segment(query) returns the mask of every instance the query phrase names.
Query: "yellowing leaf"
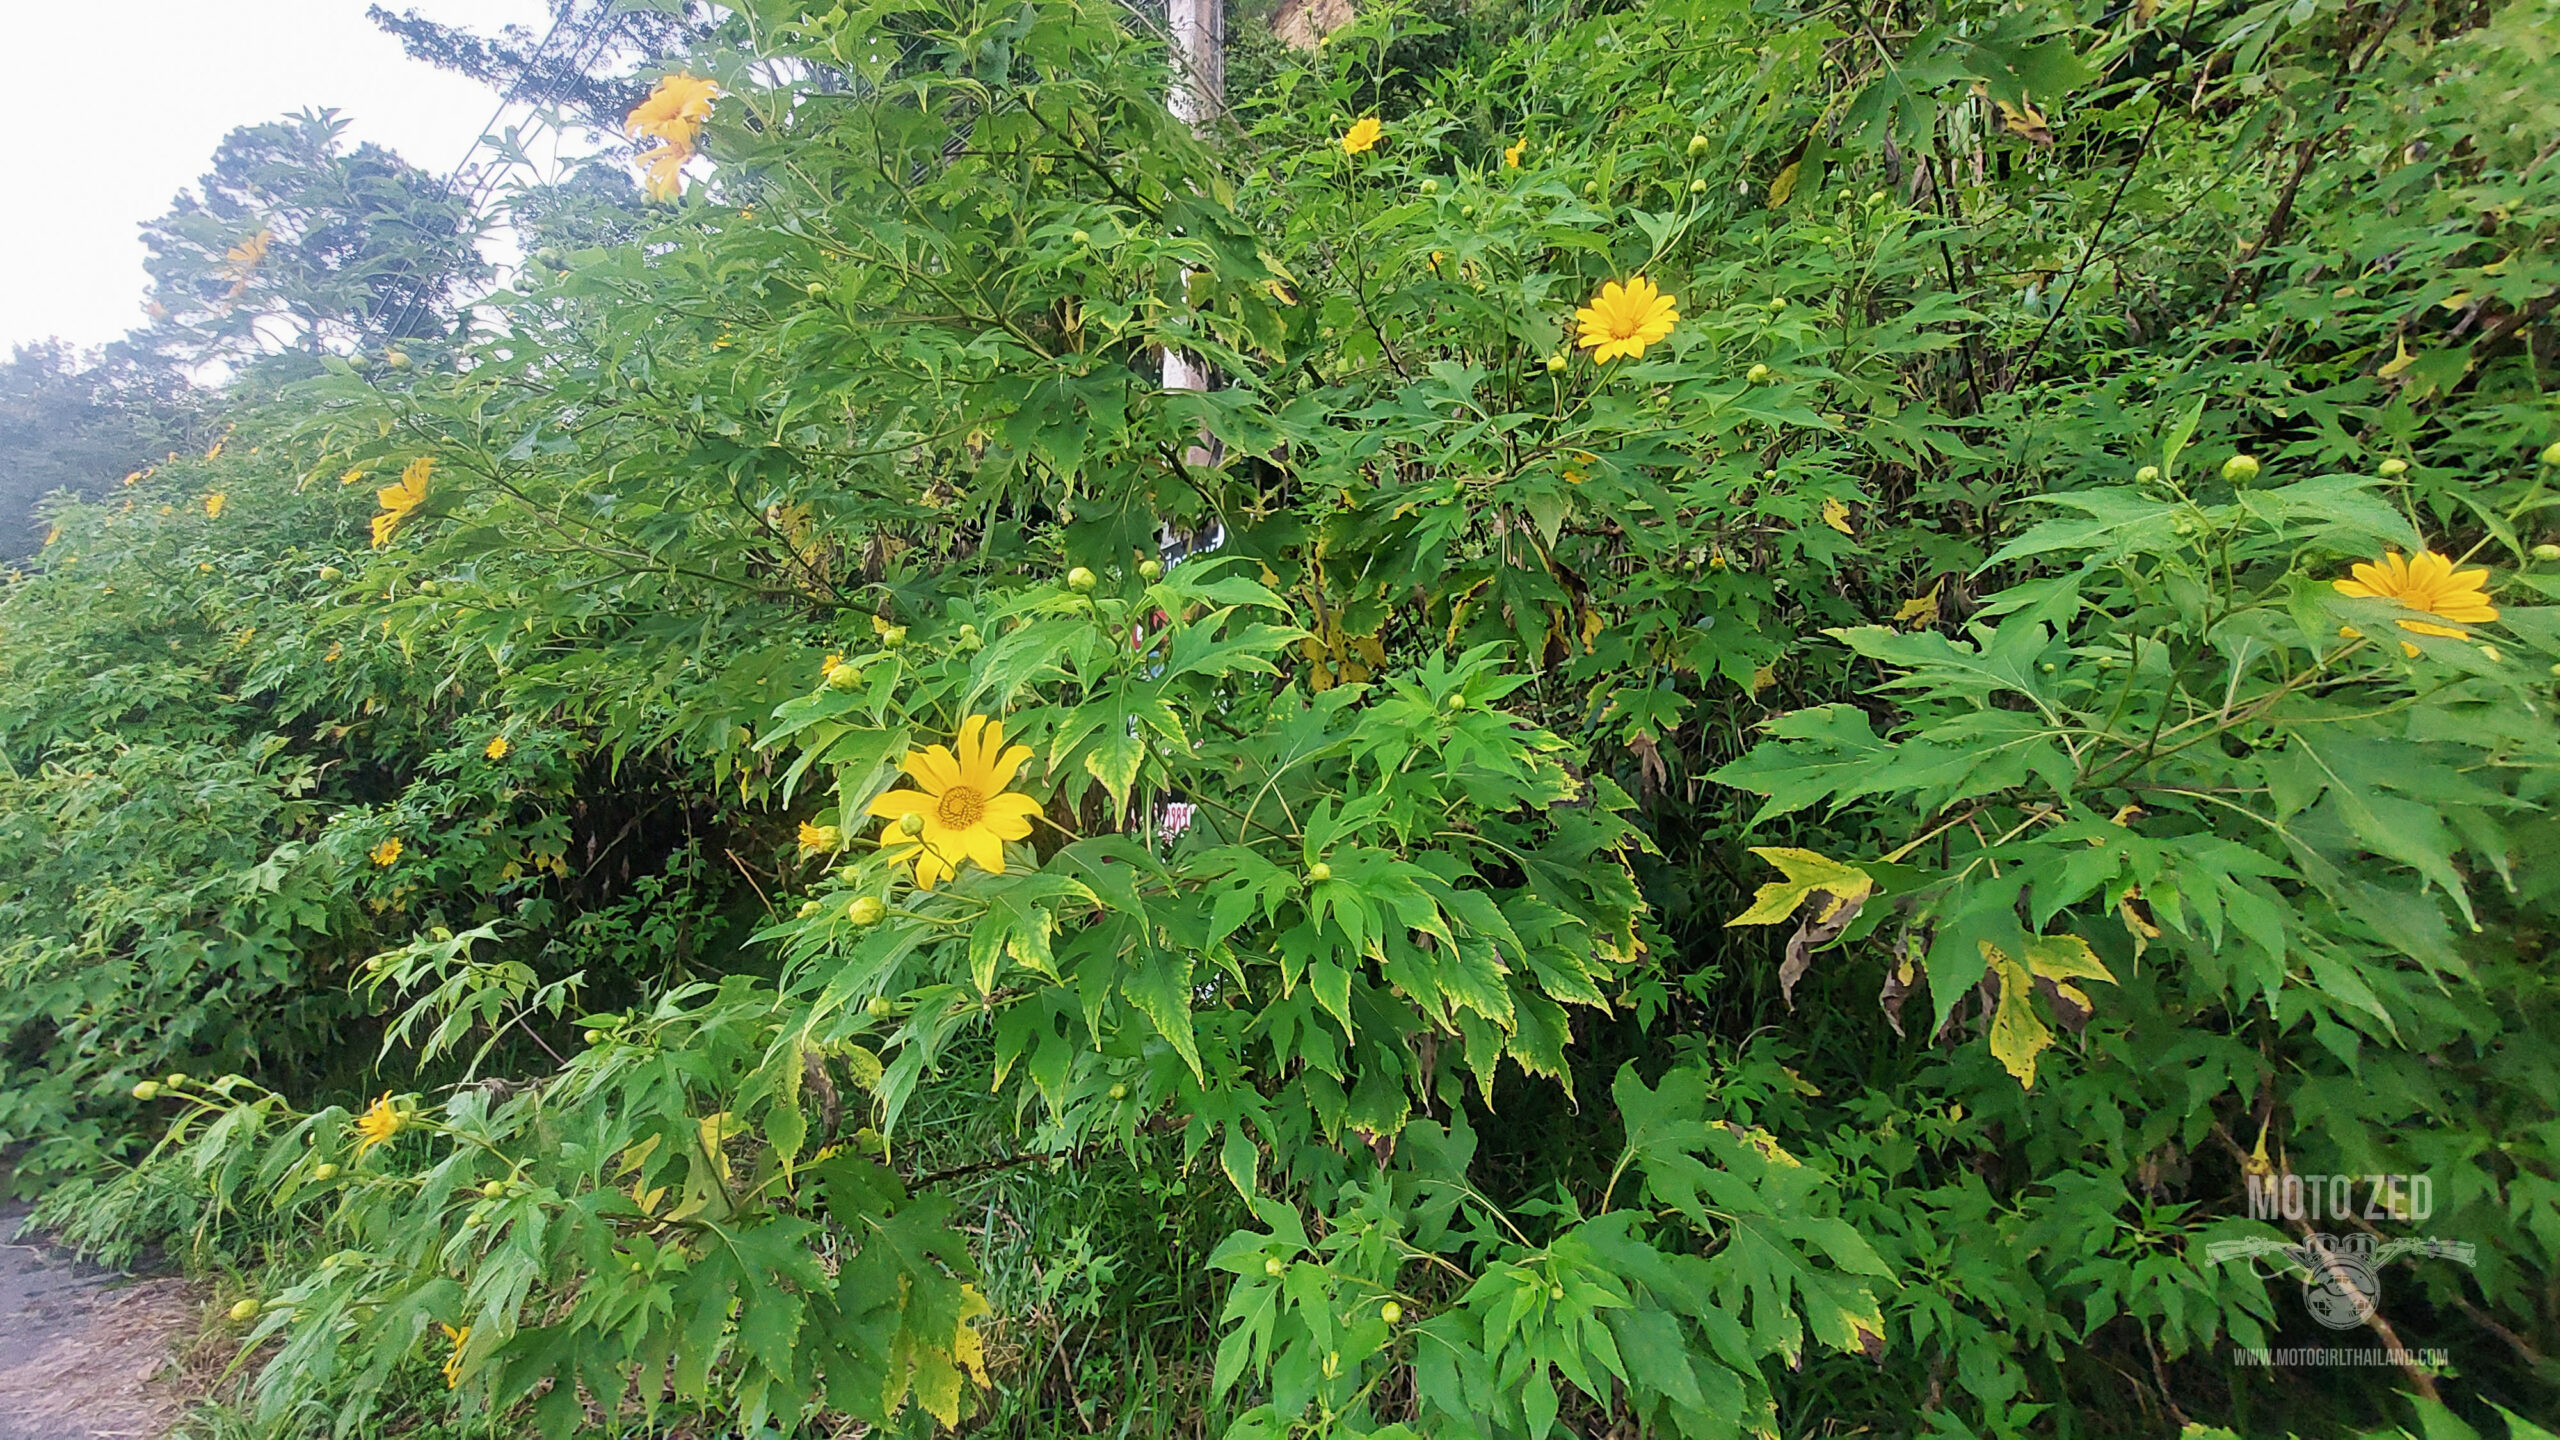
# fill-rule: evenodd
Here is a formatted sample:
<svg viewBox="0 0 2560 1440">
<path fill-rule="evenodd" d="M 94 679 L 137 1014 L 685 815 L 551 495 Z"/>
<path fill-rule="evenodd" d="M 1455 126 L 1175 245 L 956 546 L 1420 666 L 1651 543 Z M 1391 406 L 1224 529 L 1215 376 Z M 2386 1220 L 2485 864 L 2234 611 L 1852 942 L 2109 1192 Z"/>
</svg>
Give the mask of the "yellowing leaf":
<svg viewBox="0 0 2560 1440">
<path fill-rule="evenodd" d="M 1933 627 L 1940 618 L 1940 596 L 1944 583 L 1943 577 L 1923 595 L 1910 598 L 1903 601 L 1892 617 L 1894 623 L 1911 623 L 1915 629 Z"/>
<path fill-rule="evenodd" d="M 2038 1056 L 2054 1042 L 2052 1034 L 2030 1000 L 2036 978 L 2052 983 L 2056 994 L 2084 1012 L 2093 1008 L 2085 992 L 2064 982 L 2074 979 L 2100 979 L 2112 983 L 2114 978 L 2084 939 L 2073 935 L 2035 937 L 2026 945 L 2024 965 L 1987 941 L 1980 942 L 1981 953 L 2000 985 L 1988 1041 L 1993 1053 L 2024 1088 L 2032 1088 Z M 2076 1025 L 2066 1014 L 2066 1023 Z"/>
<path fill-rule="evenodd" d="M 1767 203 L 1770 208 L 1782 207 L 1791 195 L 1799 175 L 1800 166 L 1799 162 L 1787 164 L 1776 176 L 1769 187 Z"/>
<path fill-rule="evenodd" d="M 1824 524 L 1845 535 L 1853 533 L 1849 521 L 1849 507 L 1837 497 L 1826 497 L 1822 506 L 1821 517 Z"/>
<path fill-rule="evenodd" d="M 1783 847 L 1754 847 L 1751 852 L 1780 869 L 1787 878 L 1762 884 L 1748 910 L 1726 922 L 1727 927 L 1749 924 L 1778 924 L 1791 918 L 1817 892 L 1831 897 L 1813 918 L 1818 921 L 1829 918 L 1847 905 L 1863 902 L 1874 890 L 1874 881 L 1862 868 L 1829 859 L 1809 850 Z"/>
<path fill-rule="evenodd" d="M 2033 1088 L 2038 1056 L 2052 1044 L 2052 1033 L 2035 1012 L 2029 997 L 2033 984 L 2025 969 L 1989 941 L 1982 941 L 1979 947 L 2000 988 L 1988 1038 L 1993 1056 L 2027 1089 Z"/>
<path fill-rule="evenodd" d="M 2416 357 L 2411 354 L 2403 337 L 2397 344 L 2397 358 L 2382 366 L 2377 373 L 2382 378 L 2394 378 L 2409 369 Z"/>
</svg>

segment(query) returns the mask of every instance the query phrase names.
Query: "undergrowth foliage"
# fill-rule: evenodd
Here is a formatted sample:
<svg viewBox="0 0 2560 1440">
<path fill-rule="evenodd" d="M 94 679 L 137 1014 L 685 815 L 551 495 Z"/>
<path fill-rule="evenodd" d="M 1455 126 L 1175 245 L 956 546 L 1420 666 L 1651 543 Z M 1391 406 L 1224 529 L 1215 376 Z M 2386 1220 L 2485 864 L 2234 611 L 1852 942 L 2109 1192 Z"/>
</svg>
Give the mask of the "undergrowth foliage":
<svg viewBox="0 0 2560 1440">
<path fill-rule="evenodd" d="M 1205 136 L 1167 115 L 1162 48 L 1115 5 L 746 1 L 709 28 L 647 110 L 658 204 L 594 221 L 639 242 L 546 253 L 452 342 L 325 358 L 291 386 L 241 396 L 227 440 L 52 513 L 53 539 L 0 603 L 0 1127 L 76 1238 L 114 1254 L 158 1238 L 241 1274 L 242 1424 L 267 1433 L 1063 1430 L 1259 1436 L 2322 1433 L 2512 1427 L 2556 1402 L 2553 918 L 2560 412 L 2546 392 L 2560 271 L 2550 4 L 1817 7 L 1731 3 L 1372 12 L 1267 72 Z M 2337 1371 L 2235 1366 L 2234 1348 L 2317 1342 L 2281 1265 L 2215 1261 L 2216 1245 L 2308 1239 L 2248 1210 L 2248 1184 L 2328 1174 L 2428 1176 L 2431 1215 L 2355 1219 L 2364 1234 L 2467 1242 L 2472 1261 L 2393 1268 L 2368 1338 L 2452 1357 Z M 1206 392 L 1160 385 L 1168 349 L 1215 372 Z"/>
</svg>

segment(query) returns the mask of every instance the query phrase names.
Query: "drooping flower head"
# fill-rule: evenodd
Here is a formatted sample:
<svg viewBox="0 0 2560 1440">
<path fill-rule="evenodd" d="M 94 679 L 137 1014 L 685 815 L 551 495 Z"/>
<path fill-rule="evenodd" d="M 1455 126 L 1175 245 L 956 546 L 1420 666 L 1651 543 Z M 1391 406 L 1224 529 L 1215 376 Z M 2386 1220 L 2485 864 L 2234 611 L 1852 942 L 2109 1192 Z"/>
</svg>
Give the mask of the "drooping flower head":
<svg viewBox="0 0 2560 1440">
<path fill-rule="evenodd" d="M 439 1325 L 451 1345 L 450 1353 L 441 1369 L 448 1389 L 457 1388 L 464 1351 L 470 1336 L 472 1327 L 466 1325 L 458 1327 L 447 1325 Z"/>
<path fill-rule="evenodd" d="M 682 191 L 682 168 L 694 154 L 688 147 L 671 144 L 662 144 L 642 154 L 639 159 L 644 168 L 644 191 L 650 200 L 663 203 L 675 200 Z"/>
<path fill-rule="evenodd" d="M 1639 275 L 1623 284 L 1608 282 L 1590 304 L 1577 310 L 1579 348 L 1594 349 L 1594 360 L 1604 362 L 1618 357 L 1638 358 L 1647 347 L 1668 337 L 1679 318 L 1674 297 L 1658 290 L 1650 281 Z"/>
<path fill-rule="evenodd" d="M 939 745 L 907 754 L 903 767 L 921 788 L 887 792 L 870 802 L 869 814 L 891 821 L 880 842 L 894 864 L 913 862 L 916 885 L 927 890 L 957 873 L 960 862 L 967 859 L 993 875 L 1005 873 L 1003 843 L 1027 837 L 1040 804 L 1029 797 L 1004 790 L 1032 753 L 1024 746 L 1005 748 L 1002 722 L 981 714 L 964 719 L 957 740 L 957 752 Z M 911 815 L 917 823 L 912 831 L 906 827 Z"/>
<path fill-rule="evenodd" d="M 1383 125 L 1375 115 L 1362 118 L 1349 127 L 1338 143 L 1347 155 L 1359 155 L 1373 149 L 1383 137 Z"/>
<path fill-rule="evenodd" d="M 422 456 L 405 465 L 398 483 L 377 490 L 377 500 L 383 509 L 372 520 L 372 544 L 377 548 L 386 545 L 399 525 L 422 505 L 427 498 L 433 467 L 432 458 Z"/>
<path fill-rule="evenodd" d="M 626 117 L 626 131 L 635 137 L 660 142 L 638 158 L 644 169 L 644 190 L 653 201 L 671 201 L 681 193 L 683 167 L 697 152 L 696 142 L 719 89 L 712 82 L 682 73 L 664 77 L 646 100 Z"/>
<path fill-rule="evenodd" d="M 819 825 L 803 821 L 798 828 L 798 845 L 803 855 L 818 854 L 830 854 L 841 848 L 841 834 L 837 826 Z"/>
<path fill-rule="evenodd" d="M 392 1104 L 391 1096 L 386 1092 L 356 1118 L 355 1128 L 360 1138 L 357 1152 L 359 1157 L 376 1146 L 387 1143 L 406 1127 L 407 1120 Z"/>
<path fill-rule="evenodd" d="M 2499 612 L 2490 604 L 2483 588 L 2489 573 L 2484 569 L 2456 570 L 2448 557 L 2423 549 L 2412 559 L 2393 551 L 2377 562 L 2355 564 L 2351 578 L 2333 582 L 2338 593 L 2354 597 L 2389 600 L 2457 623 L 2445 625 L 2403 619 L 2396 622 L 2405 631 L 2442 638 L 2469 639 L 2469 632 L 2459 626 L 2496 621 Z"/>
</svg>

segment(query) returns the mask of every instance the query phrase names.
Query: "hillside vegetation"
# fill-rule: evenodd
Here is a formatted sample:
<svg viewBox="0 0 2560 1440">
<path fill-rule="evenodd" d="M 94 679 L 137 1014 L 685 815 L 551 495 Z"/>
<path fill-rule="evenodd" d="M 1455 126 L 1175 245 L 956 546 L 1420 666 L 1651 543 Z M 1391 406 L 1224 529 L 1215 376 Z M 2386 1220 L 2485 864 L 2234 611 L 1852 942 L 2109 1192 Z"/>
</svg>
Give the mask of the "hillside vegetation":
<svg viewBox="0 0 2560 1440">
<path fill-rule="evenodd" d="M 509 196 L 529 259 L 490 293 L 461 196 L 308 115 L 235 135 L 204 201 L 156 223 L 158 315 L 233 378 L 150 434 L 206 437 L 121 481 L 46 502 L 43 544 L 0 593 L 0 1136 L 46 1223 L 110 1258 L 157 1245 L 214 1278 L 239 1366 L 194 1435 L 1889 1436 L 2536 1436 L 2560 1407 L 2559 530 L 2560 10 L 2547 0 L 1825 6 L 1786 0 L 1376 6 L 1304 53 L 1239 20 L 1226 118 L 1197 135 L 1166 111 L 1166 52 L 1146 17 L 1100 0 L 744 0 L 670 34 L 685 50 L 576 91 L 630 97 L 637 186 L 611 163 Z M 1212 388 L 1166 389 L 1165 353 L 1195 357 Z M 2367 1347 L 2362 1364 L 2288 1363 L 2305 1346 Z"/>
</svg>

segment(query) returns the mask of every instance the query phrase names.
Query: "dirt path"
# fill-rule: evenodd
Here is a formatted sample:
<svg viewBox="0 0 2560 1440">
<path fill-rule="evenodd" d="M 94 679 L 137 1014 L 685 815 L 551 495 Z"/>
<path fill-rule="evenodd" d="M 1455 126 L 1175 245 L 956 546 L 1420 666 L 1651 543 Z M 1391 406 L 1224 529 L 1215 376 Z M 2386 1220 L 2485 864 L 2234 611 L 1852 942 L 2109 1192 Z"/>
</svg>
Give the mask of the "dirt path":
<svg viewBox="0 0 2560 1440">
<path fill-rule="evenodd" d="M 185 1282 L 173 1279 L 137 1279 L 75 1263 L 32 1238 L 13 1239 L 25 1208 L 0 1205 L 0 1440 L 157 1440 L 184 1410 L 171 1376 L 174 1347 L 198 1325 L 196 1305 Z"/>
</svg>

